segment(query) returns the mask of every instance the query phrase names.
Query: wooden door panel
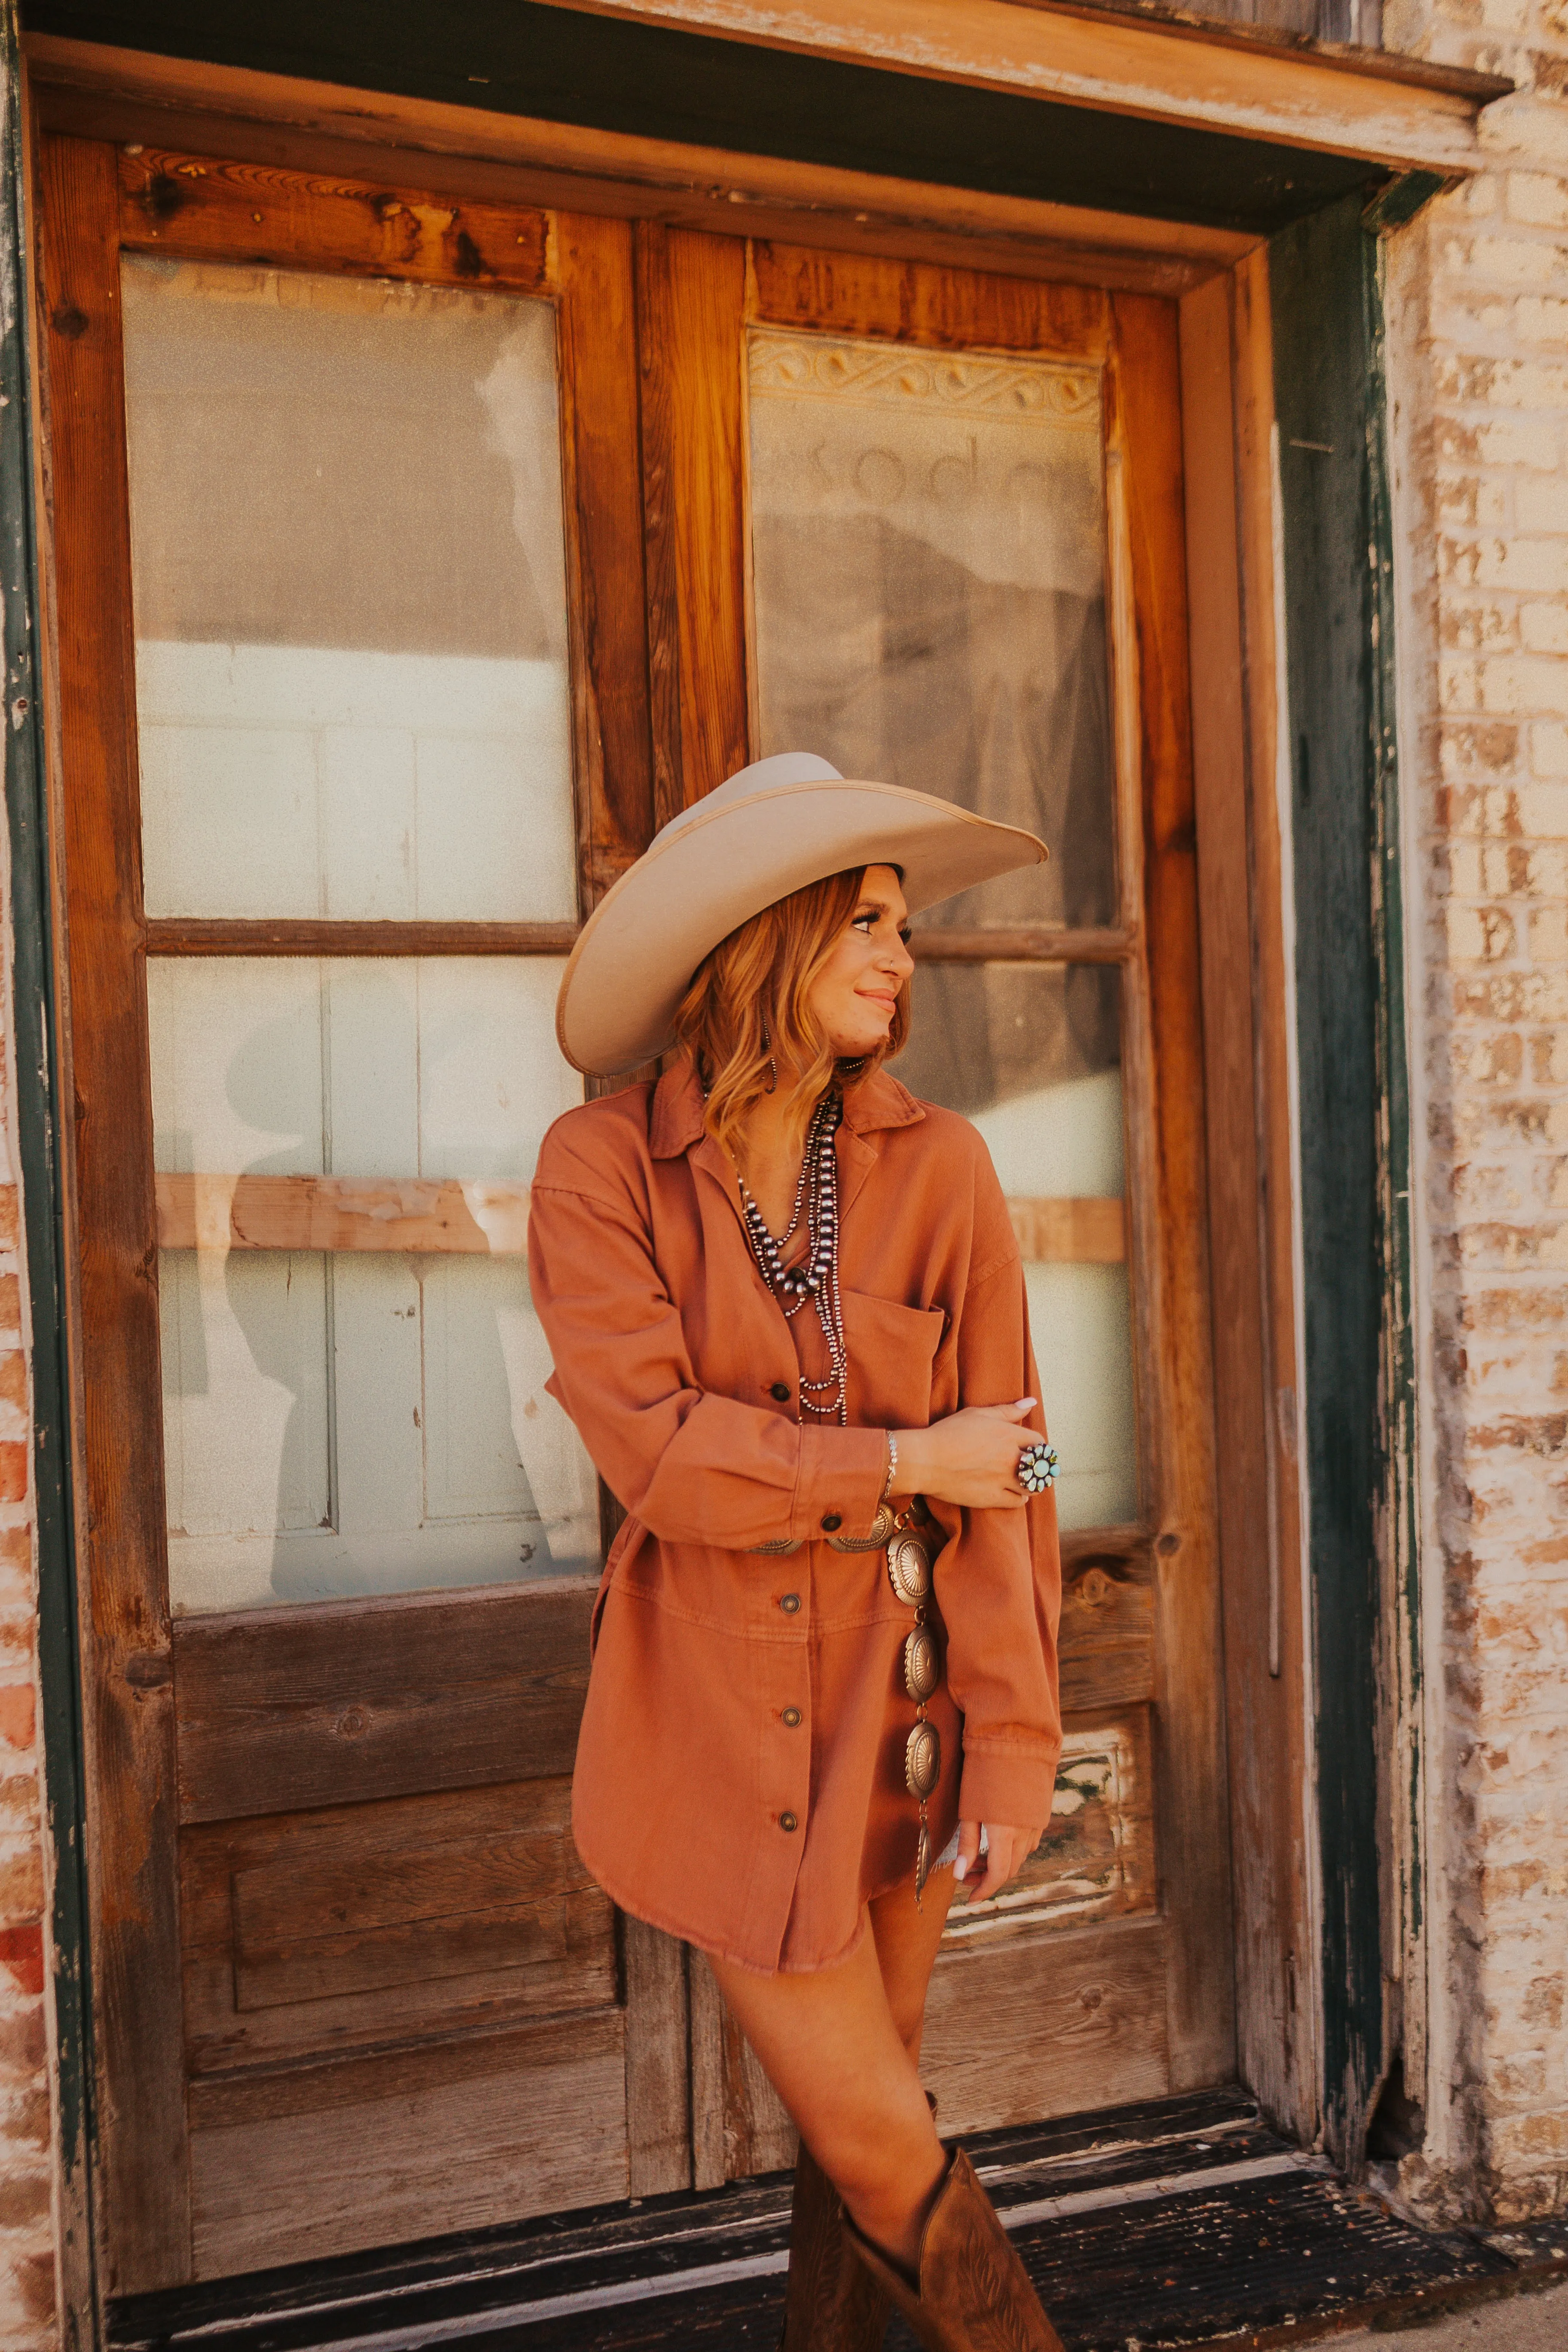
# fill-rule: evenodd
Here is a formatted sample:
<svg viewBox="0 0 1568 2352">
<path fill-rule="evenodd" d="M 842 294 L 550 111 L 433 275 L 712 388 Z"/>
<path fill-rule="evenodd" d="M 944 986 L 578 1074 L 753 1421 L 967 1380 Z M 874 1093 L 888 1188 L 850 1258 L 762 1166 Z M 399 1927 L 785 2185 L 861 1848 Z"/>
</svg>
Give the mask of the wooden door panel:
<svg viewBox="0 0 1568 2352">
<path fill-rule="evenodd" d="M 977 455 L 989 416 L 1061 418 L 1097 436 L 1103 629 L 1108 646 L 1102 790 L 1114 818 L 1114 879 L 1108 894 L 1082 826 L 1055 843 L 1062 871 L 1075 856 L 1095 885 L 1062 898 L 1061 929 L 1010 912 L 994 928 L 916 929 L 917 957 L 942 964 L 1118 965 L 1126 1208 L 1110 1185 L 1096 1216 L 1017 1214 L 1014 1222 L 1026 1259 L 1128 1266 L 1140 1477 L 1138 1523 L 1077 1528 L 1065 1538 L 1060 1668 L 1067 1743 L 1051 1829 L 1003 1906 L 953 1914 L 934 1981 L 925 2051 L 947 2127 L 964 2132 L 1219 2078 L 1230 2064 L 1232 2021 L 1213 1475 L 1193 796 L 1176 314 L 1171 302 L 939 266 L 752 241 L 737 293 L 738 241 L 651 233 L 668 284 L 689 290 L 657 310 L 659 399 L 689 436 L 680 534 L 746 554 L 743 636 L 725 599 L 700 601 L 679 563 L 649 572 L 653 637 L 679 645 L 699 629 L 729 650 L 715 698 L 748 698 L 751 758 L 784 748 L 782 713 L 804 749 L 862 758 L 871 697 L 922 692 L 906 643 L 919 635 L 913 610 L 874 585 L 883 543 L 931 555 L 933 642 L 949 615 L 1016 577 L 1043 597 L 1079 577 L 1067 567 L 1045 585 L 1000 487 L 1009 457 Z M 700 1969 L 693 1975 L 693 2126 L 700 2180 L 787 2161 L 788 2124 Z M 825 656 L 811 697 L 811 614 L 781 593 L 779 567 L 818 509 L 841 533 L 834 559 L 853 583 L 833 614 L 885 647 L 872 687 Z M 931 739 L 993 756 L 957 655 L 930 705 Z M 1044 697 L 1056 653 L 1040 605 L 1019 604 L 1008 627 L 1042 631 L 1034 651 Z M 787 459 L 815 449 L 819 489 L 789 499 Z M 988 498 L 985 553 L 963 539 L 959 509 Z M 685 756 L 684 797 L 695 800 L 717 780 L 707 761 Z M 1018 457 L 1013 484 L 1065 459 L 1044 444 Z M 731 386 L 750 384 L 739 467 Z M 1018 1162 L 1008 1193 L 1047 1191 Z M 909 728 L 886 732 L 895 768 Z"/>
<path fill-rule="evenodd" d="M 121 254 L 189 261 L 191 299 L 265 300 L 262 272 L 294 271 L 451 289 L 446 310 L 421 289 L 410 319 L 522 296 L 552 307 L 571 719 L 549 770 L 575 845 L 578 914 L 647 844 L 652 817 L 632 229 L 627 225 L 147 148 L 47 140 L 40 161 L 68 915 L 86 1427 L 83 1521 L 91 1533 L 85 1655 L 90 1684 L 95 1959 L 100 2004 L 107 2285 L 119 2294 L 685 2182 L 684 1961 L 665 1940 L 625 1926 L 583 1869 L 570 1838 L 570 1776 L 586 1680 L 592 1583 L 582 1578 L 169 1618 L 146 958 L 516 958 L 565 953 L 578 924 L 552 898 L 547 919 L 467 921 L 395 898 L 408 920 L 319 917 L 202 898 L 200 857 L 144 923 Z M 416 1155 L 368 1187 L 352 1167 L 291 1188 L 263 1168 L 237 1209 L 224 1164 L 163 1170 L 162 1246 L 226 1257 L 246 1247 L 329 1250 L 351 1287 L 366 1237 L 472 1271 L 477 1255 L 516 1250 L 527 1186 L 470 1182 L 459 1139 L 450 1177 L 421 1183 Z M 298 540 L 276 530 L 251 543 L 245 499 L 201 522 L 224 557 L 212 577 L 264 651 L 300 619 L 286 595 L 246 603 L 250 570 L 279 586 Z M 405 653 L 527 662 L 533 637 L 466 637 L 455 605 Z M 205 857 L 236 805 L 197 793 L 205 769 L 181 819 Z M 328 580 L 299 645 L 352 653 Z M 165 614 L 148 638 L 205 646 L 205 609 Z M 346 516 L 395 515 L 403 472 L 394 466 Z M 542 441 L 526 452 L 527 495 L 552 499 L 557 473 Z M 437 1478 L 426 1513 L 437 1528 L 465 1518 Z M 334 319 L 379 299 L 362 286 L 321 306 Z M 290 447 L 257 441 L 286 485 Z M 429 1419 L 421 1397 L 403 1436 L 412 1449 Z M 516 530 L 505 476 L 491 506 Z M 139 377 L 176 397 L 184 376 Z"/>
<path fill-rule="evenodd" d="M 931 1980 L 921 2062 L 922 2075 L 937 2101 L 943 2134 L 980 2131 L 1164 2095 L 1171 2083 L 1164 1989 L 1169 1963 L 1167 1925 L 1156 1916 L 1104 1928 L 1021 1937 L 989 1949 L 944 1945 Z"/>
<path fill-rule="evenodd" d="M 429 2027 L 433 2007 L 443 2029 L 614 2007 L 619 1998 L 614 1910 L 577 1858 L 570 1830 L 570 1779 L 555 1779 L 190 1828 L 182 1842 L 187 2057 L 193 2074 L 298 2058 L 395 2039 Z"/>
<path fill-rule="evenodd" d="M 513 1780 L 522 1759 L 542 1777 L 571 1772 L 587 1678 L 592 1587 L 574 1581 L 293 1608 L 178 1621 L 174 1633 L 182 1820 L 197 1822 Z"/>
<path fill-rule="evenodd" d="M 626 2025 L 621 2011 L 573 2018 L 569 2031 L 553 2021 L 247 2076 L 200 2079 L 191 2085 L 191 2164 L 195 2276 L 205 2277 L 498 2223 L 542 2211 L 613 2200 L 626 2194 Z"/>
</svg>

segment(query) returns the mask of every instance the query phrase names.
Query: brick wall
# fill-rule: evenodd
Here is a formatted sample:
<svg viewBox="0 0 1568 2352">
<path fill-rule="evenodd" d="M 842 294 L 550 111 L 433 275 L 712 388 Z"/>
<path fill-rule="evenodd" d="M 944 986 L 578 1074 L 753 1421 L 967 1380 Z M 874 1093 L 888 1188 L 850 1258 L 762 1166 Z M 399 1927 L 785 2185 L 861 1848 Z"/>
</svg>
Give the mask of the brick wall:
<svg viewBox="0 0 1568 2352">
<path fill-rule="evenodd" d="M 0 1116 L 0 2347 L 5 2352 L 55 2342 L 57 2274 L 46 1961 L 45 1868 L 36 1643 L 37 1625 L 30 1503 L 31 1445 L 26 1361 L 22 1346 L 22 1279 L 18 1250 L 18 1200 L 10 1119 Z"/>
<path fill-rule="evenodd" d="M 1426 1298 L 1428 1814 L 1433 1856 L 1427 1985 L 1431 2021 L 1428 2153 L 1405 2166 L 1406 2191 L 1434 2210 L 1518 2217 L 1568 2208 L 1568 8 L 1563 0 L 1390 0 L 1388 44 L 1510 75 L 1525 87 L 1483 120 L 1494 170 L 1436 205 L 1392 242 L 1389 308 L 1402 587 L 1399 624 L 1423 1173 L 1418 1205 Z"/>
</svg>

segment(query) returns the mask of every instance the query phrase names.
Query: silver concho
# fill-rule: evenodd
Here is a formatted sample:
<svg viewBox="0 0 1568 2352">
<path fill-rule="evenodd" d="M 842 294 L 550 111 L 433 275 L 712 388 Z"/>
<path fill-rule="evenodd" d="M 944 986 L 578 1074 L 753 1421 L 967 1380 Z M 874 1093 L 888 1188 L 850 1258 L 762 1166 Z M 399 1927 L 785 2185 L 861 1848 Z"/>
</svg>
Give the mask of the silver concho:
<svg viewBox="0 0 1568 2352">
<path fill-rule="evenodd" d="M 902 1662 L 905 1687 L 910 1697 L 918 1704 L 928 1700 L 938 1686 L 941 1674 L 940 1654 L 935 1637 L 927 1626 L 921 1624 L 912 1629 L 905 1642 Z"/>
<path fill-rule="evenodd" d="M 919 1799 L 928 1799 L 937 1786 L 941 1769 L 940 1738 L 935 1727 L 928 1721 L 920 1721 L 912 1727 L 907 1741 L 905 1760 L 906 1782 L 910 1793 Z"/>
<path fill-rule="evenodd" d="M 918 1533 L 907 1532 L 894 1538 L 888 1549 L 888 1570 L 894 1593 L 905 1604 L 914 1607 L 928 1597 L 931 1587 L 931 1551 Z"/>
<path fill-rule="evenodd" d="M 862 1538 L 837 1536 L 828 1538 L 829 1547 L 841 1552 L 853 1553 L 879 1549 L 887 1543 L 893 1529 L 895 1514 L 891 1504 L 884 1503 L 879 1507 L 868 1535 Z"/>
</svg>

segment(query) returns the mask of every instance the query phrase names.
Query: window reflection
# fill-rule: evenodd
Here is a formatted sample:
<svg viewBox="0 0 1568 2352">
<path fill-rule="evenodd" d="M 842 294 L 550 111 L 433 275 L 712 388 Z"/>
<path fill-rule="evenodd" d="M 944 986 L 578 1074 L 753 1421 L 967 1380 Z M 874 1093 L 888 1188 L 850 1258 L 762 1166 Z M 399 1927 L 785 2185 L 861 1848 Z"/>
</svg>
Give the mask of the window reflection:
<svg viewBox="0 0 1568 2352">
<path fill-rule="evenodd" d="M 164 1249 L 161 1275 L 171 1591 L 175 1611 L 205 1611 L 593 1571 L 599 1550 L 593 1468 L 566 1417 L 545 1391 L 549 1354 L 530 1298 L 519 1209 L 545 1125 L 582 1094 L 553 1044 L 556 961 L 158 960 L 148 968 L 155 1152 L 163 1174 L 251 1182 L 249 1216 L 292 1214 L 314 1178 L 387 1179 L 363 1215 L 360 1237 L 395 1205 L 400 1181 L 457 1179 L 468 1249 L 228 1247 L 228 1210 L 203 1227 L 204 1246 Z"/>
<path fill-rule="evenodd" d="M 914 1094 L 967 1115 L 984 1136 L 1013 1212 L 1024 1255 L 1032 1331 L 1048 1427 L 1061 1460 L 1057 1490 L 1061 1524 L 1068 1528 L 1126 1524 L 1137 1517 L 1137 1450 L 1125 1221 L 1088 1205 L 1121 1200 L 1125 1191 L 1119 971 L 1114 967 L 921 964 L 913 977 L 911 1037 L 893 1071 Z"/>
<path fill-rule="evenodd" d="M 1051 362 L 843 341 L 767 328 L 750 337 L 751 504 L 761 752 L 813 750 L 850 775 L 882 777 L 1039 833 L 1053 847 L 1053 863 L 959 895 L 921 919 L 936 927 L 1054 922 L 1095 927 L 1115 920 L 1113 793 L 1104 585 L 1105 540 L 1099 375 Z"/>
</svg>

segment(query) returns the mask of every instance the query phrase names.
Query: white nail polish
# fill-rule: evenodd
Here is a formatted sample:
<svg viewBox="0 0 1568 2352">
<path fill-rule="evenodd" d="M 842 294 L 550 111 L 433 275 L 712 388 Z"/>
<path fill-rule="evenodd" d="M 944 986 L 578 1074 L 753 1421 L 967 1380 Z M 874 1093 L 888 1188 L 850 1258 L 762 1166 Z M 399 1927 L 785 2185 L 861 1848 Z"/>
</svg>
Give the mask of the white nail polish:
<svg viewBox="0 0 1568 2352">
<path fill-rule="evenodd" d="M 953 1868 L 955 1881 L 963 1881 L 967 1875 L 968 1864 L 966 1859 L 961 1855 L 955 1861 Z"/>
</svg>

